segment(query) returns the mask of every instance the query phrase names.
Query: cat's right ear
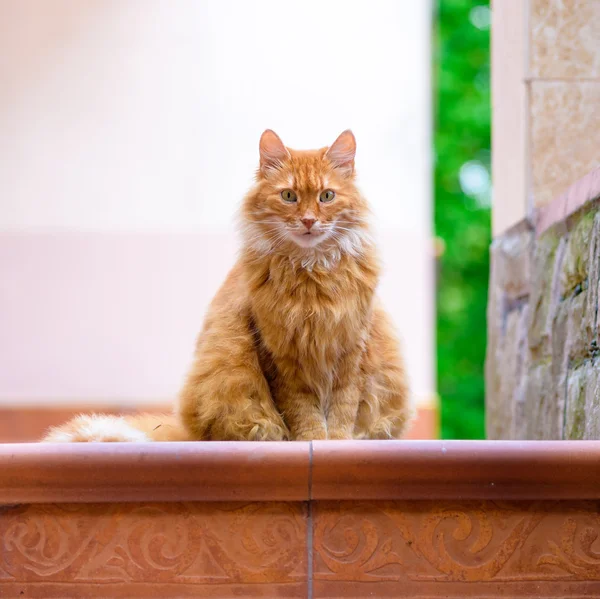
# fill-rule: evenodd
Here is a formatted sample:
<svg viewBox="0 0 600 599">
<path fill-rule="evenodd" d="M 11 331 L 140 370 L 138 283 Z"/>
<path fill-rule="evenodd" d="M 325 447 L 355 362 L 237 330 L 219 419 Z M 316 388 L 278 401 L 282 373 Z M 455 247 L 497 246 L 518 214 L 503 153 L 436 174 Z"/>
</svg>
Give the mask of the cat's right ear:
<svg viewBox="0 0 600 599">
<path fill-rule="evenodd" d="M 264 176 L 268 176 L 272 172 L 279 169 L 284 162 L 290 158 L 289 152 L 279 137 L 274 131 L 267 129 L 263 133 L 260 139 L 259 147 L 260 157 L 260 171 Z"/>
</svg>

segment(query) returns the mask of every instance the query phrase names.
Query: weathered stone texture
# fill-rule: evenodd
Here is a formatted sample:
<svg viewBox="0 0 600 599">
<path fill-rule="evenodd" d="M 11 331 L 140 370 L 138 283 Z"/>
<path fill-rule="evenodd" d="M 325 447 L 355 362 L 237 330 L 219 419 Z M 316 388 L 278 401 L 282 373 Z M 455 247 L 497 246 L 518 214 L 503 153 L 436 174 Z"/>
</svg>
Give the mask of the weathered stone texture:
<svg viewBox="0 0 600 599">
<path fill-rule="evenodd" d="M 506 236 L 494 242 L 495 246 L 492 249 L 498 269 L 498 282 L 508 301 L 528 296 L 530 291 L 531 273 L 531 253 L 533 238 L 533 232 L 527 230 Z"/>
<path fill-rule="evenodd" d="M 497 349 L 497 353 L 491 360 L 495 365 L 494 371 L 493 396 L 497 401 L 488 403 L 488 415 L 490 426 L 488 430 L 488 437 L 495 439 L 510 438 L 512 426 L 515 421 L 517 408 L 516 404 L 518 387 L 521 380 L 526 348 L 526 328 L 527 306 L 523 306 L 520 310 L 514 310 L 509 313 L 506 323 L 506 330 Z M 491 387 L 488 392 L 492 391 Z"/>
<path fill-rule="evenodd" d="M 488 309 L 488 348 L 486 362 L 487 432 L 489 438 L 496 439 L 511 438 L 520 408 L 518 401 L 523 368 L 528 351 L 527 338 L 528 306 L 525 300 L 529 291 L 530 267 L 530 251 L 534 234 L 529 230 L 522 230 L 497 240 L 492 244 L 491 251 L 490 291 Z"/>
<path fill-rule="evenodd" d="M 562 424 L 562 413 L 556 403 L 556 397 L 553 389 L 552 366 L 551 361 L 532 364 L 524 375 L 525 379 L 524 386 L 525 397 L 524 408 L 524 421 L 523 428 L 525 432 L 525 438 L 546 439 L 553 439 L 559 437 Z"/>
<path fill-rule="evenodd" d="M 528 329 L 528 342 L 530 350 L 535 359 L 541 359 L 551 354 L 551 339 L 552 313 L 557 300 L 557 262 L 559 266 L 565 253 L 566 241 L 552 229 L 547 231 L 537 240 L 534 251 L 531 290 L 529 301 L 531 308 Z"/>
<path fill-rule="evenodd" d="M 560 283 L 560 288 L 561 296 L 565 297 L 574 292 L 587 281 L 589 265 L 591 259 L 590 252 L 595 220 L 595 214 L 590 212 L 582 216 L 581 220 L 574 226 L 567 239 L 567 245 L 563 262 Z"/>
<path fill-rule="evenodd" d="M 585 362 L 575 369 L 569 372 L 567 390 L 567 396 L 565 416 L 565 438 L 570 439 L 584 439 L 589 440 L 600 439 L 600 363 L 594 359 Z"/>
<path fill-rule="evenodd" d="M 487 312 L 488 334 L 486 353 L 485 373 L 486 387 L 486 416 L 488 437 L 495 439 L 503 437 L 501 429 L 504 425 L 504 415 L 502 411 L 502 400 L 500 387 L 501 381 L 500 371 L 502 362 L 503 336 L 503 300 L 502 287 L 499 282 L 499 264 L 500 260 L 497 256 L 497 243 L 493 242 L 490 251 L 491 256 L 490 265 L 490 275 Z"/>
<path fill-rule="evenodd" d="M 600 439 L 600 332 L 597 318 L 600 278 L 600 212 L 597 205 L 591 204 L 564 222 L 546 231 L 536 239 L 530 231 L 513 231 L 494 241 L 491 252 L 490 302 L 488 312 L 488 346 L 486 367 L 487 387 L 487 430 L 489 438 L 544 439 Z"/>
</svg>

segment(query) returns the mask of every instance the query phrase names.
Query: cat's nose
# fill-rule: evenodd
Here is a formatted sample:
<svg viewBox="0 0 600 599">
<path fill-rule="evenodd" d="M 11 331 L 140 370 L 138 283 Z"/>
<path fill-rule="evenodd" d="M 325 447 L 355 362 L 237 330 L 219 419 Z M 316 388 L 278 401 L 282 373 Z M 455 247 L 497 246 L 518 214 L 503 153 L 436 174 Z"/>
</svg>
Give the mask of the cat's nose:
<svg viewBox="0 0 600 599">
<path fill-rule="evenodd" d="M 315 218 L 302 218 L 301 221 L 304 225 L 309 232 L 314 224 L 315 224 L 316 220 Z"/>
</svg>

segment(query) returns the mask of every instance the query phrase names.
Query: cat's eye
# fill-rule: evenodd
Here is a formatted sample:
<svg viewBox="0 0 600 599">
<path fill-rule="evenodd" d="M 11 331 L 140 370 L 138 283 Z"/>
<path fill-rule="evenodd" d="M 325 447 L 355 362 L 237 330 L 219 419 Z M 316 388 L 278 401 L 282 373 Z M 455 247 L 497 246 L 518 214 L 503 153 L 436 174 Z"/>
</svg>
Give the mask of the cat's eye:
<svg viewBox="0 0 600 599">
<path fill-rule="evenodd" d="M 335 197 L 335 192 L 331 190 L 324 190 L 320 195 L 320 202 L 327 203 L 332 201 Z"/>
<path fill-rule="evenodd" d="M 289 203 L 293 203 L 297 201 L 297 196 L 295 192 L 290 189 L 286 189 L 281 192 L 281 197 L 284 201 Z"/>
</svg>

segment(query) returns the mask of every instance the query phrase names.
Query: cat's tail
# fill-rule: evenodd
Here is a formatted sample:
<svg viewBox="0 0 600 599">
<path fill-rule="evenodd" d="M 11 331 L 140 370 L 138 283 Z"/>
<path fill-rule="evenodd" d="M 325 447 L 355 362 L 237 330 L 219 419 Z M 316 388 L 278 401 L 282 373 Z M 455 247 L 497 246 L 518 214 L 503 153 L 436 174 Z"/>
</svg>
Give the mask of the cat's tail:
<svg viewBox="0 0 600 599">
<path fill-rule="evenodd" d="M 136 442 L 159 441 L 189 441 L 193 440 L 184 428 L 178 418 L 174 415 L 148 414 L 141 414 L 126 416 L 120 416 L 97 414 L 77 416 L 61 426 L 51 427 L 41 442 L 56 443 L 83 442 Z"/>
</svg>

